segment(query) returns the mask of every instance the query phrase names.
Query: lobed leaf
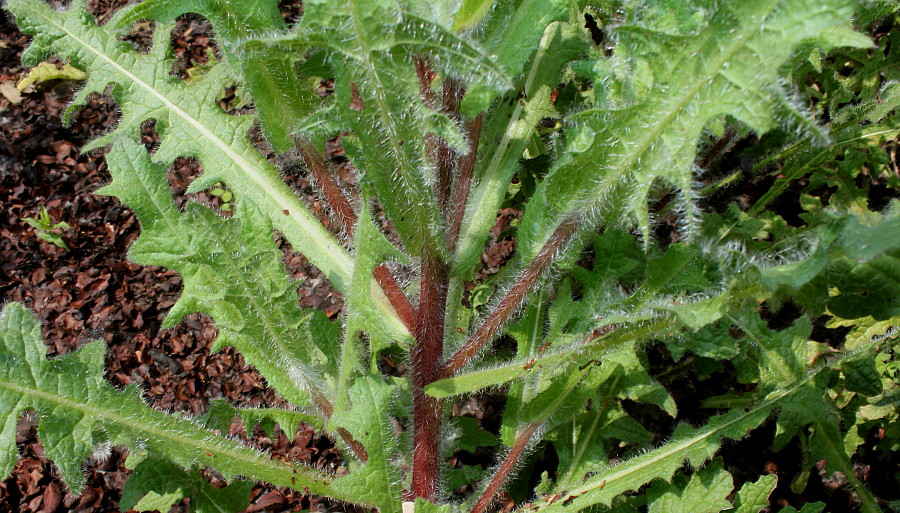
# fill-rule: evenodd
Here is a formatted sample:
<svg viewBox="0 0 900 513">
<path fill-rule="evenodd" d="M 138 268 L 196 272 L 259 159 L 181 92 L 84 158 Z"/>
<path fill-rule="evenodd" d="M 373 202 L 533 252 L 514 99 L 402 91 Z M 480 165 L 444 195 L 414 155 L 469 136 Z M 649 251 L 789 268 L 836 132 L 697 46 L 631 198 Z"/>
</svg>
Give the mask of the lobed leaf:
<svg viewBox="0 0 900 513">
<path fill-rule="evenodd" d="M 398 448 L 398 441 L 392 425 L 388 422 L 389 412 L 395 391 L 394 387 L 373 376 L 365 376 L 356 380 L 348 392 L 352 406 L 348 410 L 337 412 L 331 420 L 331 425 L 349 431 L 354 438 L 365 446 L 368 454 L 368 460 L 362 464 L 354 462 L 350 464 L 350 474 L 334 484 L 338 492 L 345 496 L 355 497 L 353 501 L 374 505 L 383 513 L 400 513 L 403 509 L 401 476 L 397 467 L 394 463 L 395 454 Z"/>
<path fill-rule="evenodd" d="M 168 511 L 184 498 L 191 498 L 189 510 L 199 513 L 235 513 L 245 510 L 249 504 L 251 490 L 255 483 L 248 481 L 239 481 L 222 488 L 215 488 L 203 477 L 198 469 L 194 468 L 187 472 L 165 460 L 147 459 L 137 466 L 125 485 L 120 503 L 122 510 L 149 511 Z"/>
<path fill-rule="evenodd" d="M 731 475 L 724 469 L 724 465 L 721 459 L 717 458 L 711 463 L 692 475 L 688 483 L 682 488 L 672 485 L 667 486 L 664 492 L 652 501 L 648 509 L 648 513 L 718 513 L 733 507 L 727 499 L 733 488 L 733 481 Z M 655 494 L 656 490 L 652 490 L 647 494 Z"/>
<path fill-rule="evenodd" d="M 690 237 L 696 233 L 698 214 L 693 200 L 693 162 L 700 134 L 705 127 L 727 114 L 743 122 L 759 134 L 775 128 L 784 117 L 785 98 L 780 85 L 779 67 L 790 55 L 792 46 L 843 22 L 853 13 L 851 1 L 771 0 L 764 2 L 699 2 L 696 6 L 662 7 L 634 14 L 614 32 L 618 42 L 614 56 L 585 62 L 579 69 L 601 87 L 595 94 L 597 108 L 569 118 L 571 122 L 589 126 L 595 134 L 591 149 L 561 160 L 539 186 L 521 223 L 519 249 L 523 261 L 530 261 L 562 221 L 574 215 L 585 220 L 584 229 L 594 226 L 597 220 L 610 224 L 635 222 L 649 245 L 650 217 L 646 202 L 648 191 L 657 180 L 675 186 L 679 190 L 684 229 Z M 667 33 L 664 22 L 674 13 L 686 13 L 690 22 L 673 24 L 674 28 Z"/>
<path fill-rule="evenodd" d="M 287 27 L 279 11 L 277 2 L 201 0 L 145 0 L 117 19 L 116 28 L 123 28 L 135 22 L 145 19 L 152 19 L 164 24 L 172 23 L 178 16 L 188 13 L 195 13 L 206 17 L 212 24 L 226 60 L 238 73 L 237 78 L 244 84 L 254 101 L 254 106 L 259 116 L 264 134 L 277 151 L 283 151 L 292 147 L 292 131 L 318 107 L 319 99 L 311 88 L 303 88 L 294 70 L 295 56 L 259 46 L 243 44 L 248 38 L 271 35 L 278 32 L 287 32 Z"/>
<path fill-rule="evenodd" d="M 74 352 L 51 361 L 46 359 L 46 347 L 40 337 L 40 326 L 34 315 L 19 303 L 8 303 L 0 315 L 0 410 L 4 412 L 0 432 L 0 475 L 8 475 L 13 469 L 17 454 L 15 438 L 17 420 L 21 412 L 33 410 L 41 421 L 37 431 L 46 454 L 58 467 L 64 483 L 77 495 L 83 486 L 82 464 L 94 451 L 95 446 L 104 442 L 127 446 L 133 452 L 167 459 L 180 466 L 203 465 L 213 467 L 229 479 L 238 475 L 303 490 L 304 486 L 317 493 L 338 498 L 352 499 L 333 489 L 331 476 L 318 471 L 271 460 L 268 455 L 207 431 L 191 421 L 156 411 L 145 404 L 135 386 L 118 392 L 103 380 L 103 361 L 105 347 L 101 341 L 91 342 Z"/>
<path fill-rule="evenodd" d="M 212 210 L 189 201 L 183 213 L 174 205 L 164 167 L 152 163 L 143 147 L 126 139 L 119 139 L 107 155 L 113 182 L 96 192 L 103 195 L 115 195 L 134 210 L 142 226 L 142 234 L 129 250 L 129 258 L 142 265 L 160 265 L 178 271 L 184 281 L 183 293 L 164 321 L 163 328 L 173 327 L 189 313 L 202 312 L 211 315 L 219 331 L 214 349 L 232 345 L 266 377 L 270 385 L 295 405 L 305 406 L 322 396 L 328 396 L 336 386 L 334 369 L 335 341 L 309 336 L 305 314 L 299 309 L 295 289 L 285 272 L 281 252 L 271 235 L 271 223 L 250 202 L 239 201 L 235 215 L 229 219 L 222 219 Z"/>
<path fill-rule="evenodd" d="M 761 477 L 755 482 L 746 482 L 736 494 L 734 502 L 734 507 L 735 513 L 758 513 L 763 509 L 769 505 L 769 496 L 774 490 L 777 484 L 777 476 L 773 474 L 769 474 Z"/>
</svg>

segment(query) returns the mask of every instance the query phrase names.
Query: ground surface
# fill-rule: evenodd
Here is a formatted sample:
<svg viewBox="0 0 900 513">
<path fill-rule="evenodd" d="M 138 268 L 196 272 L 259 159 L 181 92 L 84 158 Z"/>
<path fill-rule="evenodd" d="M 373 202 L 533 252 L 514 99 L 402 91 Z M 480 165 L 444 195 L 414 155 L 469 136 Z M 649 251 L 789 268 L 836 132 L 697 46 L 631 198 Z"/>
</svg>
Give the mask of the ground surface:
<svg viewBox="0 0 900 513">
<path fill-rule="evenodd" d="M 208 352 L 216 332 L 207 317 L 193 316 L 172 330 L 160 331 L 161 321 L 182 290 L 180 277 L 161 268 L 136 266 L 126 259 L 127 248 L 140 232 L 138 224 L 131 212 L 115 199 L 91 194 L 110 179 L 100 151 L 82 156 L 78 149 L 92 138 L 107 131 L 118 115 L 110 98 L 97 97 L 75 115 L 71 127 L 62 127 L 59 118 L 74 90 L 72 84 L 56 83 L 23 95 L 19 103 L 0 97 L 0 301 L 21 301 L 38 312 L 51 357 L 71 351 L 93 339 L 101 338 L 108 346 L 107 379 L 118 388 L 134 382 L 141 386 L 148 401 L 161 410 L 202 414 L 210 399 L 223 398 L 238 406 L 276 406 L 282 403 L 255 370 L 246 366 L 241 356 L 228 349 L 214 355 Z M 121 489 L 129 473 L 123 464 L 125 451 L 114 449 L 108 457 L 87 462 L 85 491 L 77 498 L 66 491 L 37 439 L 34 419 L 21 420 L 16 439 L 22 456 L 13 474 L 0 483 L 0 512 L 117 511 Z M 773 496 L 774 504 L 799 506 L 808 501 L 821 500 L 829 504 L 828 511 L 852 511 L 853 501 L 839 480 L 812 472 L 802 497 L 791 493 L 788 485 L 801 471 L 799 449 L 791 448 L 777 455 L 767 452 L 773 431 L 770 426 L 723 450 L 727 467 L 739 480 L 754 479 L 762 473 L 778 473 L 782 484 Z M 328 440 L 303 427 L 297 432 L 272 438 L 259 431 L 250 434 L 256 444 L 279 456 L 335 471 L 341 459 Z M 701 383 L 689 371 L 679 372 L 663 351 L 650 350 L 650 357 L 663 382 L 675 396 L 686 419 L 702 415 L 697 406 L 703 390 L 722 389 L 730 381 L 719 375 L 717 384 Z M 304 280 L 299 292 L 302 306 L 323 309 L 333 318 L 340 314 L 341 300 L 301 256 L 286 251 L 285 263 L 295 278 Z M 202 19 L 182 19 L 173 35 L 178 60 L 174 72 L 182 74 L 193 65 L 204 64 L 211 39 Z M 259 485 L 254 490 L 249 511 L 323 511 L 337 508 L 319 499 Z M 0 23 L 0 84 L 15 84 L 25 72 L 18 60 L 28 40 L 7 20 Z M 65 251 L 39 239 L 22 218 L 35 217 L 43 204 L 54 221 L 64 220 L 73 227 L 60 233 L 71 250 Z M 859 475 L 883 498 L 897 498 L 889 480 L 896 470 L 863 460 L 858 462 Z M 458 410 L 479 418 L 485 427 L 496 426 L 503 402 L 489 397 L 458 405 Z M 314 209 L 322 210 L 300 167 L 282 157 L 286 178 Z M 183 191 L 199 170 L 195 162 L 181 159 L 169 173 L 174 193 L 184 201 Z M 486 248 L 484 273 L 495 271 L 514 249 L 512 242 L 501 237 Z M 633 409 L 662 439 L 671 431 L 672 421 L 634 404 Z M 101 20 L 107 19 L 114 5 L 104 0 L 91 6 Z M 498 238 L 517 211 L 504 210 L 494 231 Z M 457 455 L 472 464 L 472 457 L 491 465 L 491 454 Z M 133 40 L 141 43 L 151 29 L 137 26 Z M 147 127 L 144 142 L 151 147 L 155 139 L 151 127 Z M 333 149 L 334 162 L 340 164 L 340 148 Z"/>
</svg>

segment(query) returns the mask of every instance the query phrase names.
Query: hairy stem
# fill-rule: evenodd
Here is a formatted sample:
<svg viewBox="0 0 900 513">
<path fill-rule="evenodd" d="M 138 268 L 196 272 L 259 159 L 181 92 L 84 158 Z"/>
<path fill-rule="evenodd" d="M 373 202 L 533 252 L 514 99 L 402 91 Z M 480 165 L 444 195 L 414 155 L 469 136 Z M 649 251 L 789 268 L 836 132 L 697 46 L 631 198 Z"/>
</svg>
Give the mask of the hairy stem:
<svg viewBox="0 0 900 513">
<path fill-rule="evenodd" d="M 445 139 L 438 137 L 434 149 L 435 156 L 433 161 L 436 169 L 436 195 L 445 218 L 445 223 L 451 220 L 446 218 L 451 212 L 449 206 L 453 177 L 454 166 L 456 159 L 456 151 L 449 145 Z M 460 102 L 463 90 L 459 79 L 447 77 L 444 81 L 442 89 L 442 112 L 455 121 L 459 122 L 459 112 Z"/>
<path fill-rule="evenodd" d="M 306 139 L 298 136 L 295 140 L 295 144 L 308 168 L 316 181 L 322 189 L 326 200 L 337 218 L 346 236 L 352 237 L 357 219 L 356 214 L 335 178 L 328 168 L 321 153 Z"/>
<path fill-rule="evenodd" d="M 415 70 L 419 83 L 420 96 L 423 102 L 429 107 L 434 109 L 438 108 L 439 100 L 431 87 L 431 83 L 435 76 L 434 71 L 427 59 L 421 56 L 414 56 L 413 61 Z"/>
<path fill-rule="evenodd" d="M 500 491 L 504 483 L 510 475 L 518 462 L 528 444 L 541 424 L 541 422 L 531 422 L 517 438 L 501 464 L 497 469 L 481 496 L 472 509 L 470 513 L 484 513 L 491 505 Z"/>
<path fill-rule="evenodd" d="M 410 333 L 415 335 L 416 331 L 416 313 L 414 308 L 385 264 L 381 264 L 374 269 L 373 276 L 384 292 L 389 301 Z"/>
<path fill-rule="evenodd" d="M 706 170 L 712 162 L 714 160 L 719 157 L 732 141 L 737 134 L 736 128 L 729 128 L 724 135 L 711 146 L 705 154 L 701 157 L 697 163 L 697 167 L 701 169 Z"/>
<path fill-rule="evenodd" d="M 440 451 L 440 432 L 442 412 L 441 401 L 425 394 L 424 387 L 434 381 L 438 374 L 443 351 L 443 336 L 447 289 L 447 270 L 445 265 L 434 252 L 428 252 L 422 257 L 422 267 L 419 311 L 415 344 L 411 351 L 413 395 L 413 429 L 414 443 L 412 489 L 413 496 L 433 501 L 437 499 L 439 479 Z"/>
<path fill-rule="evenodd" d="M 568 243 L 575 233 L 579 220 L 578 215 L 572 215 L 561 222 L 536 256 L 518 278 L 490 315 L 484 321 L 462 347 L 447 360 L 440 373 L 440 379 L 451 377 L 471 361 L 491 340 L 518 309 L 530 292 L 553 263 L 561 249 Z"/>
<path fill-rule="evenodd" d="M 347 198 L 343 193 L 339 184 L 328 168 L 321 153 L 305 138 L 298 137 L 294 140 L 296 146 L 317 183 L 321 186 L 326 200 L 337 218 L 344 232 L 348 237 L 353 235 L 357 218 L 356 214 Z M 412 306 L 393 276 L 383 263 L 374 270 L 374 277 L 384 292 L 390 303 L 410 333 L 415 333 L 415 314 Z"/>
<path fill-rule="evenodd" d="M 431 86 L 435 76 L 434 69 L 424 57 L 414 57 L 414 65 L 419 84 L 420 96 L 424 104 L 431 109 L 440 111 L 455 121 L 460 122 L 459 110 L 463 89 L 461 82 L 457 78 L 448 77 L 444 79 L 440 99 L 435 93 Z M 435 195 L 442 212 L 448 212 L 453 179 L 453 171 L 456 158 L 456 151 L 441 137 L 429 134 L 426 139 L 428 157 L 435 169 Z M 449 223 L 449 218 L 444 220 Z"/>
<path fill-rule="evenodd" d="M 472 145 L 469 152 L 460 161 L 456 180 L 451 196 L 452 217 L 449 230 L 449 239 L 451 250 L 455 250 L 459 236 L 471 185 L 472 178 L 476 162 L 483 117 L 480 113 L 477 117 L 467 122 L 466 127 L 468 137 Z"/>
<path fill-rule="evenodd" d="M 424 393 L 424 387 L 437 379 L 443 354 L 444 325 L 446 310 L 448 270 L 436 247 L 429 247 L 423 252 L 420 282 L 419 308 L 415 334 L 415 344 L 411 350 L 413 395 L 413 431 L 414 441 L 412 495 L 434 501 L 438 498 L 440 455 L 440 432 L 442 417 L 441 401 Z M 429 133 L 426 138 L 428 160 L 433 167 L 435 175 L 434 192 L 445 223 L 451 222 L 448 216 L 456 154 L 444 138 Z M 430 86 L 436 74 L 426 58 L 414 57 L 414 64 L 420 87 L 420 95 L 424 104 L 434 110 L 439 110 L 455 121 L 459 120 L 459 107 L 462 94 L 462 86 L 459 80 L 449 77 L 444 80 L 440 99 Z"/>
<path fill-rule="evenodd" d="M 368 462 L 368 453 L 364 446 L 359 441 L 355 440 L 349 432 L 345 429 L 339 427 L 338 434 L 358 459 L 363 463 Z M 332 404 L 320 389 L 316 387 L 312 387 L 312 395 L 317 406 L 323 414 L 325 418 L 331 418 L 334 412 L 334 408 Z"/>
</svg>

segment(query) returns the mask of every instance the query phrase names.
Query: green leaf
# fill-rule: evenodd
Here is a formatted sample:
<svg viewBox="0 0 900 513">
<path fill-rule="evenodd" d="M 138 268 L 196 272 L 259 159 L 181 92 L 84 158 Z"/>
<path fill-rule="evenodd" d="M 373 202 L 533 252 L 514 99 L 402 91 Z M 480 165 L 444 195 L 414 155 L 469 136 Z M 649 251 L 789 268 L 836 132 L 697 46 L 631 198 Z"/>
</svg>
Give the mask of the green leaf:
<svg viewBox="0 0 900 513">
<path fill-rule="evenodd" d="M 297 304 L 296 292 L 284 269 L 283 256 L 271 235 L 271 224 L 251 203 L 239 202 L 237 211 L 231 219 L 221 219 L 211 209 L 189 202 L 183 213 L 174 205 L 164 167 L 152 164 L 142 146 L 121 138 L 107 155 L 113 182 L 96 193 L 104 195 L 115 195 L 134 210 L 142 226 L 142 234 L 129 250 L 130 259 L 142 265 L 160 265 L 178 271 L 184 281 L 183 293 L 164 321 L 163 328 L 173 327 L 189 313 L 202 312 L 211 315 L 219 331 L 214 350 L 230 345 L 239 350 L 252 365 L 256 366 L 276 390 L 296 405 L 309 405 L 312 397 L 333 391 L 336 386 L 334 370 L 327 363 L 335 340 L 323 340 L 309 336 L 305 329 L 306 319 Z"/>
<path fill-rule="evenodd" d="M 570 11 L 570 2 L 563 0 L 496 0 L 485 25 L 483 33 L 478 35 L 487 53 L 494 56 L 495 62 L 511 76 L 520 76 L 536 49 L 540 53 L 546 39 L 546 28 L 567 19 Z M 487 87 L 468 92 L 463 108 L 468 114 L 473 116 L 487 107 L 494 96 L 494 91 Z M 556 65 L 564 65 L 566 61 L 562 61 Z M 471 104 L 465 109 L 467 101 Z"/>
<path fill-rule="evenodd" d="M 518 250 L 526 262 L 531 260 L 563 221 L 573 216 L 584 220 L 582 230 L 588 230 L 601 220 L 605 224 L 636 224 L 649 245 L 650 217 L 645 199 L 653 183 L 662 182 L 678 188 L 682 228 L 688 238 L 696 236 L 699 215 L 694 205 L 693 166 L 699 136 L 710 121 L 727 115 L 738 119 L 759 134 L 776 127 L 788 103 L 780 86 L 779 67 L 790 57 L 792 46 L 844 22 L 852 13 L 852 2 L 841 0 L 825 2 L 809 0 L 770 0 L 763 2 L 732 2 L 680 7 L 683 11 L 673 11 L 675 3 L 630 15 L 616 31 L 617 45 L 612 59 L 598 59 L 588 75 L 597 83 L 609 84 L 610 93 L 596 92 L 598 108 L 569 118 L 571 122 L 590 124 L 597 134 L 592 149 L 560 161 L 539 186 L 521 222 Z M 669 23 L 679 29 L 667 34 L 659 25 L 677 12 L 690 13 L 691 23 Z M 633 90 L 628 94 L 615 93 L 616 88 Z"/>
<path fill-rule="evenodd" d="M 466 30 L 475 26 L 485 17 L 495 2 L 495 0 L 463 0 L 462 4 L 459 8 L 454 18 L 452 29 L 455 31 Z"/>
<path fill-rule="evenodd" d="M 304 89 L 294 71 L 295 56 L 270 48 L 243 43 L 249 38 L 287 31 L 276 2 L 261 2 L 249 0 L 228 1 L 212 0 L 145 0 L 117 20 L 117 28 L 123 28 L 142 19 L 152 19 L 167 25 L 183 14 L 194 13 L 202 15 L 211 22 L 226 60 L 238 73 L 237 79 L 242 82 L 252 97 L 265 135 L 277 151 L 284 151 L 292 146 L 291 134 L 293 129 L 316 110 L 320 101 L 310 86 Z"/>
<path fill-rule="evenodd" d="M 736 494 L 734 502 L 734 513 L 760 513 L 761 510 L 769 506 L 769 497 L 777 485 L 777 476 L 773 474 L 769 474 L 761 477 L 755 482 L 746 482 Z"/>
<path fill-rule="evenodd" d="M 727 499 L 733 488 L 733 481 L 731 475 L 724 470 L 724 464 L 720 457 L 690 477 L 690 481 L 683 489 L 670 485 L 666 491 L 650 503 L 648 513 L 715 513 L 732 508 L 731 504 Z"/>
<path fill-rule="evenodd" d="M 830 274 L 834 280 L 834 284 L 841 293 L 830 299 L 828 309 L 837 316 L 849 319 L 871 316 L 878 320 L 883 320 L 900 315 L 900 250 L 893 250 L 887 254 L 865 263 L 858 263 L 845 260 L 836 263 Z"/>
<path fill-rule="evenodd" d="M 814 503 L 808 503 L 803 506 L 799 511 L 795 508 L 791 506 L 786 507 L 781 509 L 778 513 L 820 513 L 824 510 L 826 505 L 820 502 L 816 502 Z"/>
<path fill-rule="evenodd" d="M 702 276 L 691 276 L 687 274 L 695 271 L 689 267 L 691 263 L 698 255 L 698 248 L 683 244 L 675 244 L 663 256 L 648 262 L 646 279 L 643 283 L 622 306 L 629 309 L 635 309 L 645 304 L 651 298 L 672 284 L 673 280 L 703 280 Z"/>
<path fill-rule="evenodd" d="M 354 239 L 356 251 L 356 261 L 348 304 L 348 311 L 340 354 L 338 395 L 336 407 L 340 412 L 346 405 L 348 388 L 357 375 L 366 373 L 365 363 L 367 359 L 371 373 L 378 373 L 378 359 L 381 351 L 399 342 L 404 347 L 413 343 L 411 338 L 382 330 L 378 320 L 381 315 L 377 304 L 371 300 L 372 275 L 376 267 L 387 261 L 407 263 L 409 259 L 394 247 L 374 225 L 369 210 L 368 202 L 364 201 L 354 233 Z M 368 355 L 363 355 L 362 342 L 358 339 L 361 333 L 368 334 Z"/>
<path fill-rule="evenodd" d="M 15 443 L 16 423 L 22 411 L 35 411 L 41 420 L 37 433 L 47 455 L 57 466 L 66 485 L 77 495 L 83 484 L 82 464 L 94 451 L 95 446 L 104 442 L 128 447 L 131 451 L 166 459 L 185 468 L 195 464 L 213 467 L 227 478 L 239 475 L 301 490 L 306 487 L 316 493 L 353 500 L 332 488 L 332 478 L 324 473 L 271 460 L 267 455 L 224 437 L 217 436 L 190 421 L 153 410 L 143 402 L 136 386 L 118 392 L 105 382 L 103 364 L 105 347 L 101 341 L 94 341 L 69 354 L 51 361 L 46 359 L 46 347 L 40 338 L 41 328 L 34 315 L 19 303 L 8 303 L 0 316 L 0 409 L 3 413 L 0 429 L 0 475 L 7 476 L 13 469 L 18 453 Z"/>
<path fill-rule="evenodd" d="M 611 228 L 604 231 L 602 235 L 593 239 L 594 259 L 592 270 L 588 271 L 581 267 L 573 267 L 573 274 L 589 291 L 597 291 L 601 290 L 614 280 L 619 282 L 624 286 L 633 286 L 646 273 L 646 256 L 641 250 L 634 236 L 623 231 Z"/>
<path fill-rule="evenodd" d="M 475 172 L 475 186 L 470 194 L 460 232 L 453 275 L 462 276 L 472 271 L 478 263 L 486 239 L 507 191 L 511 178 L 518 168 L 518 162 L 535 128 L 543 118 L 557 116 L 551 96 L 567 63 L 580 57 L 588 47 L 582 35 L 569 25 L 561 23 L 552 23 L 544 29 L 540 42 L 522 86 L 525 97 L 524 101 L 518 100 L 518 93 L 507 95 L 496 104 L 481 133 L 482 146 L 489 149 L 483 153 Z M 531 23 L 531 18 L 522 18 L 522 22 Z M 548 5 L 553 2 L 540 0 Z"/>
<path fill-rule="evenodd" d="M 426 386 L 425 393 L 437 398 L 444 398 L 459 394 L 472 392 L 509 382 L 540 371 L 551 369 L 558 373 L 563 371 L 566 366 L 581 366 L 599 359 L 610 349 L 653 335 L 661 336 L 670 333 L 671 322 L 666 319 L 647 322 L 637 322 L 632 325 L 623 326 L 580 347 L 574 353 L 567 347 L 563 347 L 558 351 L 525 360 L 520 360 L 458 375 L 454 377 L 438 380 Z"/>
<path fill-rule="evenodd" d="M 274 428 L 276 422 L 289 439 L 294 437 L 301 423 L 308 423 L 320 429 L 324 426 L 321 418 L 298 411 L 275 408 L 235 408 L 222 399 L 216 399 L 211 401 L 206 413 L 197 421 L 208 429 L 228 432 L 231 422 L 235 416 L 240 416 L 249 436 L 255 426 L 259 425 L 271 437 L 275 437 Z"/>
<path fill-rule="evenodd" d="M 398 448 L 398 441 L 393 427 L 389 422 L 390 408 L 395 389 L 374 376 L 365 376 L 356 380 L 349 391 L 352 407 L 346 411 L 337 411 L 329 423 L 336 428 L 346 429 L 358 441 L 364 445 L 368 453 L 368 460 L 364 463 L 351 462 L 349 475 L 334 483 L 337 491 L 346 496 L 354 497 L 355 501 L 374 505 L 383 513 L 400 513 L 402 509 L 402 483 L 399 469 L 394 462 L 395 454 Z"/>
<path fill-rule="evenodd" d="M 900 215 L 889 215 L 877 224 L 871 226 L 863 225 L 857 217 L 849 217 L 844 225 L 839 237 L 840 245 L 850 258 L 861 262 L 865 262 L 876 258 L 892 249 L 897 249 L 900 245 Z"/>
<path fill-rule="evenodd" d="M 730 334 L 730 325 L 723 323 L 716 323 L 696 331 L 668 339 L 666 343 L 674 359 L 679 360 L 688 350 L 699 356 L 721 360 L 733 358 L 739 354 L 742 349 L 735 338 Z"/>
<path fill-rule="evenodd" d="M 699 428 L 679 427 L 669 442 L 658 448 L 594 474 L 584 484 L 571 488 L 562 497 L 550 504 L 538 502 L 538 506 L 545 512 L 568 511 L 578 511 L 596 504 L 610 505 L 612 499 L 622 493 L 635 490 L 654 479 L 670 480 L 672 475 L 683 465 L 686 459 L 694 466 L 700 466 L 718 450 L 723 437 L 738 439 L 765 420 L 774 404 L 792 394 L 799 386 L 795 385 L 770 396 L 766 401 L 745 412 L 736 410 L 724 415 L 713 417 L 706 426 Z"/>
<path fill-rule="evenodd" d="M 625 444 L 636 444 L 642 446 L 648 444 L 652 437 L 636 420 L 626 414 L 619 399 L 626 397 L 637 397 L 638 387 L 628 381 L 627 370 L 617 365 L 613 372 L 607 371 L 604 377 L 593 380 L 595 386 L 598 381 L 602 382 L 591 399 L 591 406 L 570 417 L 567 422 L 557 422 L 557 426 L 544 438 L 552 441 L 559 460 L 559 477 L 555 485 L 555 490 L 564 490 L 582 483 L 589 475 L 606 469 L 609 464 L 608 453 L 614 441 L 618 442 L 620 448 Z"/>
<path fill-rule="evenodd" d="M 864 513 L 882 513 L 882 509 L 873 495 L 857 477 L 854 472 L 854 467 L 848 455 L 844 450 L 838 421 L 835 417 L 829 422 L 814 422 L 814 433 L 810 440 L 810 450 L 815 461 L 826 460 L 826 471 L 839 471 L 843 473 L 861 503 L 860 510 Z"/>
<path fill-rule="evenodd" d="M 453 423 L 460 431 L 458 438 L 454 441 L 454 448 L 460 450 L 473 452 L 480 447 L 492 447 L 498 444 L 497 436 L 490 432 L 480 428 L 478 421 L 472 417 L 453 417 Z"/>
<path fill-rule="evenodd" d="M 858 359 L 848 360 L 843 363 L 841 370 L 845 377 L 847 390 L 859 393 L 866 396 L 876 396 L 882 393 L 883 387 L 880 373 L 876 370 L 876 362 L 870 358 L 860 358 Z"/>
<path fill-rule="evenodd" d="M 245 510 L 249 504 L 251 490 L 255 483 L 248 481 L 239 481 L 223 488 L 215 488 L 203 477 L 198 469 L 193 468 L 188 472 L 164 460 L 148 459 L 137 466 L 125 485 L 120 505 L 123 510 L 150 511 L 156 510 L 167 511 L 178 502 L 187 497 L 191 498 L 189 510 L 198 513 L 235 513 Z"/>
<path fill-rule="evenodd" d="M 416 498 L 414 506 L 414 513 L 451 513 L 453 510 L 450 505 L 438 505 L 421 498 Z"/>
</svg>

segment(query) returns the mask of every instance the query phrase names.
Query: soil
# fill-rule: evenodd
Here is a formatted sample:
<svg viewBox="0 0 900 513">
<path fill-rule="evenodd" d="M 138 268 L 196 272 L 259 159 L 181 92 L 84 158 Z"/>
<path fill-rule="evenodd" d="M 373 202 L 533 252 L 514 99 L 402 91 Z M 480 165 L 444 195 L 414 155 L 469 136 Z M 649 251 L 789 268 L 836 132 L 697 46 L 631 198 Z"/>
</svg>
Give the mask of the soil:
<svg viewBox="0 0 900 513">
<path fill-rule="evenodd" d="M 127 249 L 139 234 L 139 225 L 131 211 L 113 198 L 91 194 L 110 180 L 101 151 L 81 155 L 78 148 L 115 125 L 119 113 L 109 96 L 97 96 L 74 114 L 72 125 L 63 128 L 59 118 L 75 91 L 72 83 L 55 82 L 22 94 L 20 103 L 0 95 L 0 196 L 3 210 L 0 225 L 0 300 L 24 302 L 39 315 L 50 357 L 71 352 L 91 340 L 101 339 L 107 344 L 106 379 L 115 386 L 140 385 L 148 402 L 158 409 L 197 415 L 205 411 L 210 399 L 223 398 L 237 406 L 279 406 L 285 403 L 232 348 L 213 354 L 208 351 L 217 333 L 208 316 L 193 315 L 171 330 L 159 330 L 163 319 L 182 291 L 181 277 L 162 268 L 137 266 L 127 259 Z M 85 466 L 86 485 L 80 497 L 67 492 L 37 438 L 35 418 L 21 418 L 16 437 L 21 456 L 12 475 L 0 482 L 0 513 L 73 511 L 90 512 L 118 511 L 122 487 L 130 472 L 123 465 L 127 451 L 115 447 L 108 457 L 91 459 Z M 775 426 L 766 425 L 743 441 L 726 446 L 722 453 L 728 469 L 736 476 L 737 484 L 765 473 L 777 473 L 782 484 L 772 498 L 774 504 L 800 506 L 808 501 L 823 500 L 831 512 L 851 511 L 855 505 L 843 482 L 813 471 L 802 496 L 791 493 L 789 483 L 803 471 L 797 447 L 773 455 L 769 449 Z M 672 361 L 663 348 L 648 348 L 648 359 L 678 401 L 684 419 L 699 422 L 710 412 L 699 410 L 699 401 L 736 385 L 725 371 L 701 381 L 690 365 Z M 333 471 L 341 465 L 340 455 L 328 439 L 305 425 L 295 433 L 250 431 L 235 424 L 231 432 L 278 456 Z M 322 309 L 333 319 L 341 315 L 342 299 L 303 257 L 285 248 L 285 264 L 295 280 L 304 280 L 298 292 L 303 307 Z M 213 41 L 207 22 L 197 17 L 181 18 L 173 35 L 175 74 L 186 76 L 191 67 L 205 64 Z M 314 496 L 261 484 L 254 487 L 248 512 L 315 511 L 337 510 L 341 507 Z M 0 84 L 15 84 L 24 75 L 19 58 L 28 41 L 9 19 L 0 19 Z M 504 208 L 485 251 L 481 280 L 498 270 L 516 248 L 504 229 L 522 213 Z M 858 476 L 881 498 L 898 498 L 892 477 L 898 468 L 896 458 L 887 463 L 859 458 Z M 338 230 L 329 219 L 304 170 L 289 157 L 269 155 L 282 167 L 286 179 L 331 229 Z M 469 399 L 456 408 L 476 418 L 488 429 L 497 430 L 504 400 L 495 395 Z M 64 250 L 40 239 L 23 218 L 36 217 L 43 205 L 54 221 L 66 221 L 72 228 L 59 231 L 70 250 Z M 174 196 L 185 202 L 187 184 L 202 171 L 196 160 L 179 159 L 169 172 Z M 672 421 L 663 413 L 645 405 L 631 404 L 626 407 L 662 440 L 672 431 Z M 355 179 L 337 144 L 331 146 L 331 156 L 347 186 Z M 123 2 L 102 0 L 88 4 L 101 23 Z M 452 459 L 492 465 L 495 454 L 457 454 Z M 146 45 L 153 25 L 137 26 L 129 39 L 138 46 Z M 152 125 L 145 126 L 144 143 L 151 149 L 156 141 Z M 553 462 L 538 460 L 532 467 L 532 478 Z M 219 206 L 217 198 L 194 194 L 193 199 Z M 298 6 L 287 5 L 284 16 L 297 18 Z M 222 483 L 212 474 L 208 476 L 214 484 Z M 188 510 L 184 502 L 175 511 Z M 873 459 L 876 451 L 864 452 Z"/>
</svg>

